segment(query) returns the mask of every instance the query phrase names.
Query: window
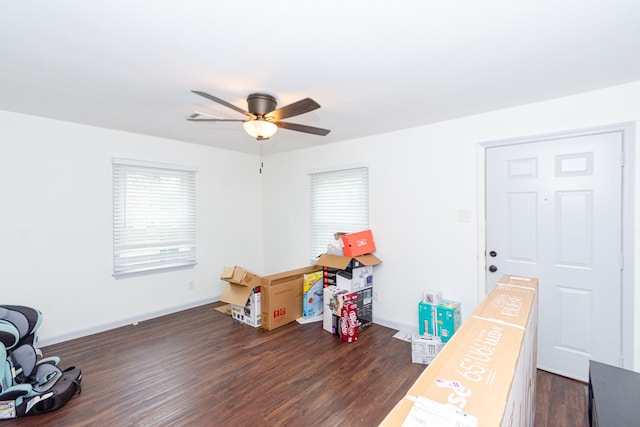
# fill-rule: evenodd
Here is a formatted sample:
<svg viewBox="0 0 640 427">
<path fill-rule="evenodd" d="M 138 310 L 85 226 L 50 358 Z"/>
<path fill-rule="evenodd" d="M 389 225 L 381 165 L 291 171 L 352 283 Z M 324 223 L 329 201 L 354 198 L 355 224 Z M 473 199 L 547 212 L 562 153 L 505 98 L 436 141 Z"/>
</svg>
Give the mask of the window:
<svg viewBox="0 0 640 427">
<path fill-rule="evenodd" d="M 196 259 L 195 169 L 183 167 L 122 159 L 113 159 L 113 246 L 114 276 L 178 267 L 195 265 Z"/>
<path fill-rule="evenodd" d="M 369 197 L 368 168 L 364 167 L 355 168 L 310 174 L 311 188 L 311 259 L 313 260 L 327 251 L 327 244 L 334 240 L 333 233 L 338 232 L 354 232 L 369 228 Z"/>
</svg>

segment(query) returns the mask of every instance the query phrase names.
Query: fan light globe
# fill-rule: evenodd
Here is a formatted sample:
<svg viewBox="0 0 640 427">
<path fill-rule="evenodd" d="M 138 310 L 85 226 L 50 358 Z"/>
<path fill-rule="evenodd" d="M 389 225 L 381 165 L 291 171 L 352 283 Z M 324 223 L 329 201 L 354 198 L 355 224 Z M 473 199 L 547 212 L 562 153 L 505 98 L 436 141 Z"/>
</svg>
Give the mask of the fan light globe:
<svg viewBox="0 0 640 427">
<path fill-rule="evenodd" d="M 264 120 L 257 119 L 259 120 L 251 120 L 244 122 L 243 126 L 246 132 L 256 139 L 267 139 L 274 135 L 278 131 L 278 126 L 271 122 Z"/>
</svg>

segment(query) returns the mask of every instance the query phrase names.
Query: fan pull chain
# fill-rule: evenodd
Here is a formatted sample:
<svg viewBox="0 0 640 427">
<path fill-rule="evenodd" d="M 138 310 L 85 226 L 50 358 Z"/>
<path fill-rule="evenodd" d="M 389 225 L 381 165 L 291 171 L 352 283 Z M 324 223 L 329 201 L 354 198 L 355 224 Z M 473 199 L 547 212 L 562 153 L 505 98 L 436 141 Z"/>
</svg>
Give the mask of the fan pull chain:
<svg viewBox="0 0 640 427">
<path fill-rule="evenodd" d="M 263 141 L 261 140 L 259 140 L 260 150 L 260 164 L 259 173 L 262 174 L 263 164 Z"/>
</svg>

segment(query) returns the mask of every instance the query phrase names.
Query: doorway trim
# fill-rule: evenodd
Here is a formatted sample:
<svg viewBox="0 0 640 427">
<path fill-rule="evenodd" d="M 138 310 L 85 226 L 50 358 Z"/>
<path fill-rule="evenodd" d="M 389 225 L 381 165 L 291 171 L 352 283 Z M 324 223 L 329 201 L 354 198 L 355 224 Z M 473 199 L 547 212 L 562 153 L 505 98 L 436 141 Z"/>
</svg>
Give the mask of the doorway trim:
<svg viewBox="0 0 640 427">
<path fill-rule="evenodd" d="M 622 350 L 620 365 L 626 369 L 634 369 L 635 328 L 634 309 L 635 304 L 634 273 L 635 250 L 634 246 L 635 160 L 635 122 L 624 122 L 615 124 L 529 136 L 479 142 L 476 146 L 477 168 L 477 190 L 478 257 L 477 288 L 478 302 L 482 300 L 486 293 L 486 212 L 486 149 L 496 147 L 541 142 L 551 140 L 614 132 L 620 132 L 622 136 L 623 155 L 621 159 L 623 163 L 622 174 L 622 260 L 621 281 L 622 285 L 621 294 L 621 336 Z"/>
</svg>

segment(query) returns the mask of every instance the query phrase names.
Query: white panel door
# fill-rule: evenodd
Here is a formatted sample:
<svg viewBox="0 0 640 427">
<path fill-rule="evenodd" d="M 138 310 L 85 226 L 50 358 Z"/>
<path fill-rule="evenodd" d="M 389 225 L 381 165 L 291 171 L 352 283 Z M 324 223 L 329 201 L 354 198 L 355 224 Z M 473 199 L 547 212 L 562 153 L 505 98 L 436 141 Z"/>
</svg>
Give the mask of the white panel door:
<svg viewBox="0 0 640 427">
<path fill-rule="evenodd" d="M 489 289 L 504 273 L 537 277 L 540 284 L 539 303 L 538 368 L 584 381 L 588 379 L 588 363 L 590 359 L 617 366 L 621 365 L 621 325 L 622 187 L 622 132 L 604 133 L 491 148 L 486 150 L 487 284 Z"/>
</svg>

